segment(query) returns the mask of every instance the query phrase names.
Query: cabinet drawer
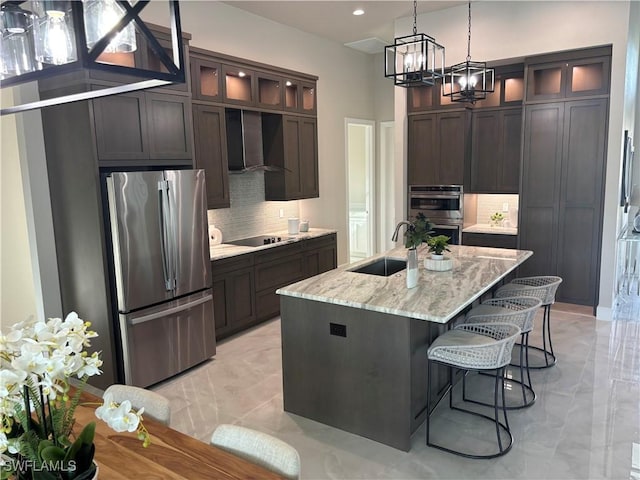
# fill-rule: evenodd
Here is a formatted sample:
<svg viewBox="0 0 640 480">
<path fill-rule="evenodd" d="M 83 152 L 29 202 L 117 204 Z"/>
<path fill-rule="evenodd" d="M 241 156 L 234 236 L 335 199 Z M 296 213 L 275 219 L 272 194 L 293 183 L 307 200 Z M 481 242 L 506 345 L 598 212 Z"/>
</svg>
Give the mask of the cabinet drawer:
<svg viewBox="0 0 640 480">
<path fill-rule="evenodd" d="M 317 238 L 315 238 L 304 241 L 303 246 L 304 250 L 311 250 L 324 247 L 332 244 L 336 242 L 336 234 L 332 234 L 324 236 Z"/>
<path fill-rule="evenodd" d="M 517 235 L 486 234 L 482 233 L 462 233 L 462 244 L 469 246 L 480 246 L 500 248 L 517 248 Z"/>
<path fill-rule="evenodd" d="M 254 255 L 249 253 L 211 261 L 212 274 L 215 277 L 228 272 L 252 266 L 254 262 Z"/>
<path fill-rule="evenodd" d="M 275 247 L 270 248 L 263 251 L 255 253 L 255 263 L 258 264 L 270 262 L 276 259 L 280 259 L 289 255 L 294 255 L 302 251 L 302 242 L 294 242 L 296 243 L 282 245 Z"/>
<path fill-rule="evenodd" d="M 304 265 L 302 253 L 298 253 L 293 255 L 278 259 L 271 262 L 256 265 L 255 272 L 256 290 L 259 291 L 266 289 L 275 289 L 280 286 L 293 283 L 303 278 L 304 270 Z"/>
</svg>

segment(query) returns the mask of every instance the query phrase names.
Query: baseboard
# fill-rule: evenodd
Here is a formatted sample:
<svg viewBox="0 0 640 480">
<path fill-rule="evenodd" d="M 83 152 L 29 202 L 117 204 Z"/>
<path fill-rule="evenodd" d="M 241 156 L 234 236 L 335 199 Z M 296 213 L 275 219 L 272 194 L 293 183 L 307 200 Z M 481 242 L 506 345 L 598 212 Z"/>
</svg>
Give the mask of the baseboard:
<svg viewBox="0 0 640 480">
<path fill-rule="evenodd" d="M 613 308 L 609 307 L 598 306 L 596 310 L 596 319 L 599 320 L 612 321 L 613 319 Z"/>
</svg>

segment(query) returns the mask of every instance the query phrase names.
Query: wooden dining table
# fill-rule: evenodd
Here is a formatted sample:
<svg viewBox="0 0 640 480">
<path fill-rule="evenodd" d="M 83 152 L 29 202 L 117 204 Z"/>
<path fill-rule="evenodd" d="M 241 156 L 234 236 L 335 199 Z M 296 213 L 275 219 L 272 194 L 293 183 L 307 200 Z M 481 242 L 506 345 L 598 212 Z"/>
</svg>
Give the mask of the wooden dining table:
<svg viewBox="0 0 640 480">
<path fill-rule="evenodd" d="M 266 479 L 283 479 L 279 475 L 245 459 L 203 442 L 148 418 L 144 418 L 143 422 L 150 435 L 151 443 L 146 449 L 134 433 L 117 433 L 95 416 L 95 409 L 102 403 L 102 399 L 84 391 L 81 396 L 81 402 L 75 412 L 74 432 L 79 433 L 85 425 L 92 421 L 96 421 L 95 444 L 95 461 L 99 468 L 98 476 L 99 480 L 162 479 L 188 479 L 192 480 L 217 479 Z"/>
</svg>

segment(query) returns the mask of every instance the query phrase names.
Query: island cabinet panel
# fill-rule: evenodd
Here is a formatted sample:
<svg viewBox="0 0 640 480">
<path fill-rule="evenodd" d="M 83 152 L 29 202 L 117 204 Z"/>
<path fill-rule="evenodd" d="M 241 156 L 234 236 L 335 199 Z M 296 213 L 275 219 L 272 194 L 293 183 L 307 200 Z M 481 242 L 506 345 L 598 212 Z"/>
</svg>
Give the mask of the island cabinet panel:
<svg viewBox="0 0 640 480">
<path fill-rule="evenodd" d="M 518 193 L 519 183 L 522 117 L 522 107 L 484 110 L 475 110 L 472 115 L 472 128 L 470 182 L 469 193 Z"/>
<path fill-rule="evenodd" d="M 281 325 L 283 350 L 284 410 L 360 435 L 405 451 L 410 450 L 410 436 L 426 419 L 427 347 L 437 336 L 446 330 L 446 326 L 409 318 L 326 303 L 316 302 L 286 296 L 282 298 Z M 436 368 L 437 373 L 432 377 L 434 400 L 444 391 L 448 378 L 447 368 Z"/>
<path fill-rule="evenodd" d="M 205 170 L 205 178 L 207 193 L 207 204 L 209 209 L 230 207 L 230 198 L 227 161 L 227 152 L 225 120 L 225 111 L 223 107 L 204 105 L 193 105 L 195 162 L 196 168 L 201 168 Z"/>
<path fill-rule="evenodd" d="M 460 110 L 416 115 L 409 117 L 408 138 L 408 181 L 409 185 L 418 184 L 463 184 L 465 176 L 465 165 L 469 152 L 470 124 L 471 120 L 470 111 L 466 110 Z"/>
</svg>

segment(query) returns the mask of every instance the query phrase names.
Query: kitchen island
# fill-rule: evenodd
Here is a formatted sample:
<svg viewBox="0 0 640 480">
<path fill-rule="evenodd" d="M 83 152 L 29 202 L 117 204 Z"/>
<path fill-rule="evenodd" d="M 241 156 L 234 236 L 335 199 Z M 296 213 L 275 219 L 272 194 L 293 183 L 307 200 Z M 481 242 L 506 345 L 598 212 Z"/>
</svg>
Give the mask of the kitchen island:
<svg viewBox="0 0 640 480">
<path fill-rule="evenodd" d="M 407 249 L 400 247 L 351 265 L 347 265 L 279 289 L 281 305 L 284 410 L 378 441 L 405 451 L 409 451 L 411 435 L 424 420 L 426 413 L 427 346 L 481 297 L 499 284 L 503 278 L 533 254 L 529 251 L 480 247 L 452 246 L 447 256 L 453 260 L 453 270 L 442 272 L 427 271 L 421 261 L 428 255 L 426 245 L 418 249 L 420 263 L 418 287 L 406 289 L 406 269 L 387 277 L 353 272 L 383 257 L 405 259 Z M 442 372 L 433 379 L 436 393 L 446 382 L 446 375 Z"/>
</svg>

